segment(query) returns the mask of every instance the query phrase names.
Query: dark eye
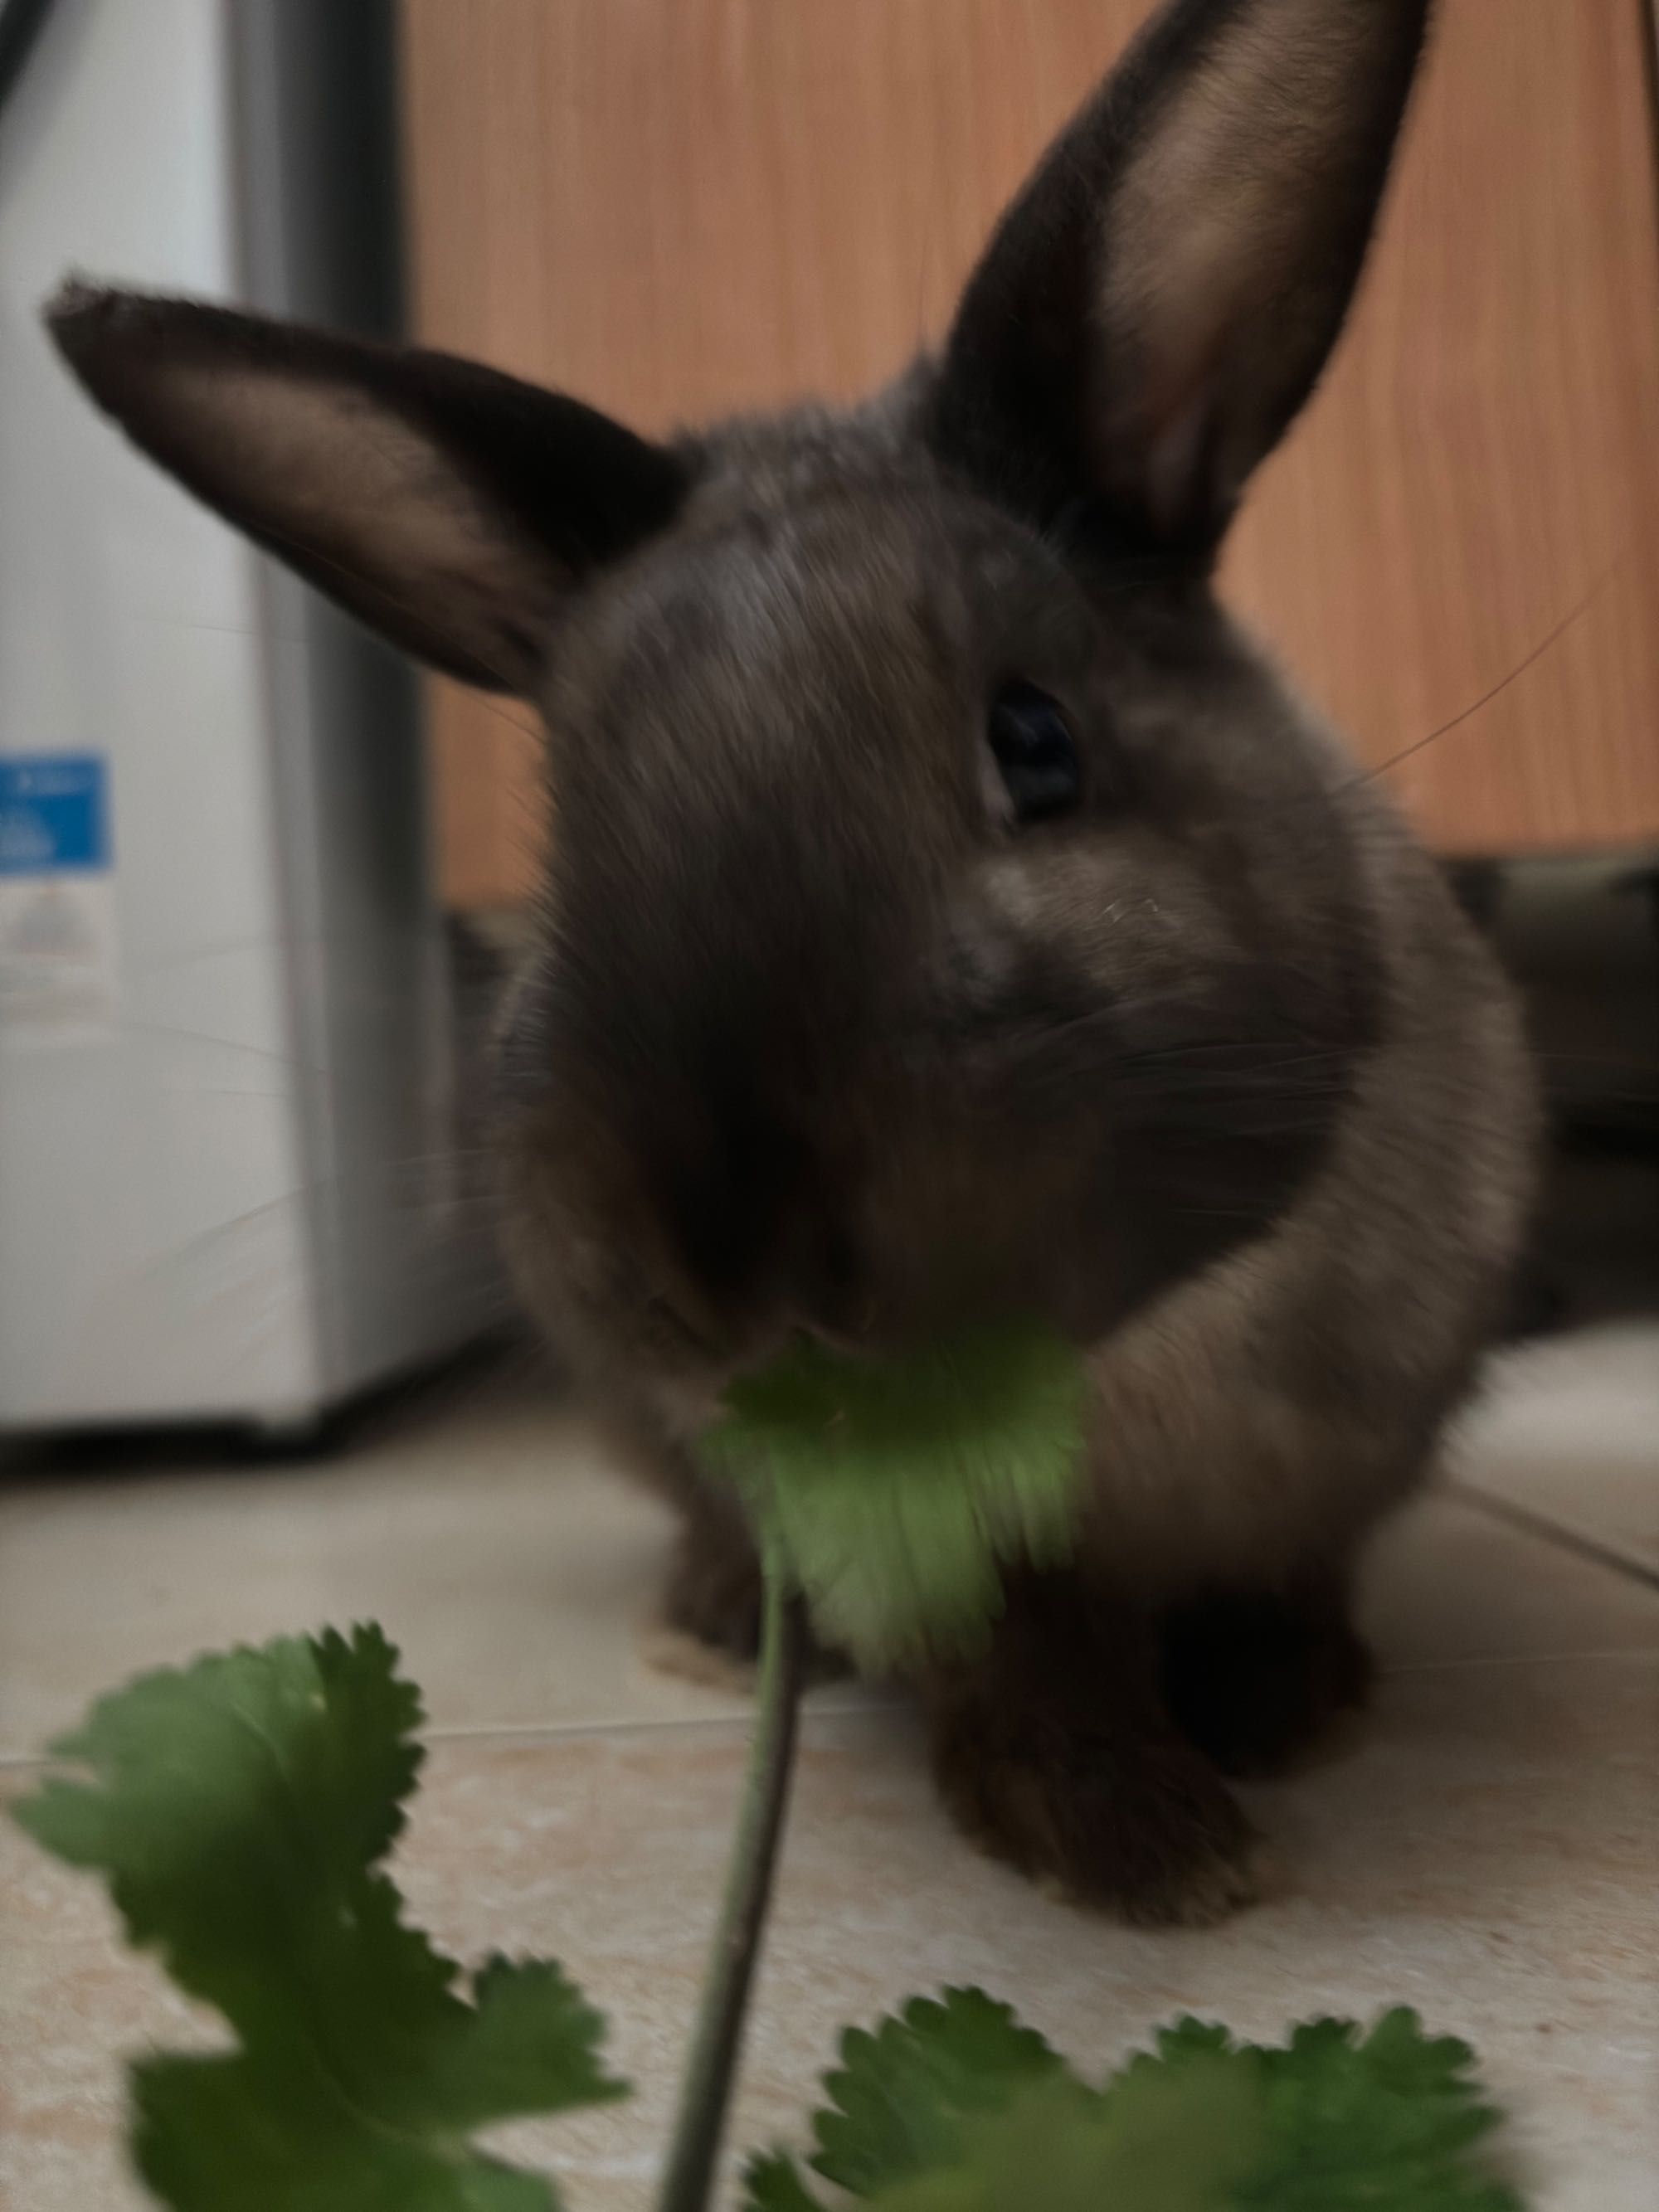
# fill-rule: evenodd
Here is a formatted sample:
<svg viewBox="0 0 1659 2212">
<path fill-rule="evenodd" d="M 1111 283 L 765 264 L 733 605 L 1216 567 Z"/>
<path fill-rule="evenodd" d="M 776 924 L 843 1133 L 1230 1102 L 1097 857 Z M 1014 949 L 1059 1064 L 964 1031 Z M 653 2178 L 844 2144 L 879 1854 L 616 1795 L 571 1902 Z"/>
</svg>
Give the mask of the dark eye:
<svg viewBox="0 0 1659 2212">
<path fill-rule="evenodd" d="M 1025 823 L 1061 813 L 1078 805 L 1081 796 L 1081 773 L 1075 744 L 1060 707 L 1050 696 L 1029 683 L 1019 681 L 1003 685 L 991 705 L 988 730 L 990 746 L 1018 820 Z"/>
</svg>

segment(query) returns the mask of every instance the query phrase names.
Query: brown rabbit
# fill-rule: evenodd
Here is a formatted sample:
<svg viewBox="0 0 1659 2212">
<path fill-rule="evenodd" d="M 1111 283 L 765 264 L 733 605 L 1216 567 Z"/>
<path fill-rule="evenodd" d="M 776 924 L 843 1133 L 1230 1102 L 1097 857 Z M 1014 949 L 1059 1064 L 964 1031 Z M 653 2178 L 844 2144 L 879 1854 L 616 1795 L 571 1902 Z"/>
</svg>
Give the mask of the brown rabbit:
<svg viewBox="0 0 1659 2212">
<path fill-rule="evenodd" d="M 441 355 L 365 346 L 203 306 L 71 287 L 50 310 L 57 341 L 92 393 L 147 451 L 255 539 L 422 659 L 542 709 L 558 821 L 533 963 L 501 1037 L 498 1123 L 506 1234 L 530 1300 L 606 1398 L 674 1455 L 734 1372 L 801 1329 L 880 1348 L 994 1310 L 1041 1312 L 1085 1346 L 1094 1382 L 1085 1543 L 1070 1574 L 1016 1576 L 990 1652 L 922 1682 L 940 1784 L 963 1825 L 1015 1864 L 1142 1920 L 1207 1919 L 1251 1894 L 1251 1831 L 1222 1778 L 1283 1759 L 1364 1690 L 1367 1664 L 1346 1613 L 1356 1547 L 1419 1480 L 1496 1316 L 1528 1199 L 1534 1107 L 1514 1012 L 1486 954 L 1397 817 L 1238 634 L 1211 592 L 1214 556 L 1246 480 L 1305 400 L 1335 337 L 1362 260 L 1423 35 L 1426 0 L 1176 0 L 1049 154 L 992 240 L 940 355 L 851 413 L 799 410 L 653 445 L 580 404 Z M 755 1567 L 741 1528 L 684 1462 L 676 1480 L 689 1519 L 674 1613 L 714 1640 L 752 1634 Z"/>
</svg>

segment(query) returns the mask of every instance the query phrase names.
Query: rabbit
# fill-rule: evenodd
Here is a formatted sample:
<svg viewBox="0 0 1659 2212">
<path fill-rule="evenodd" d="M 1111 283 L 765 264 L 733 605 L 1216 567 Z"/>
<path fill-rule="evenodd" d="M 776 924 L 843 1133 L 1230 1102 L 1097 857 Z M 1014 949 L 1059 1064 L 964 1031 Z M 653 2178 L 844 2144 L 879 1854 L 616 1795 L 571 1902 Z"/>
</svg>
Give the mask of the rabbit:
<svg viewBox="0 0 1659 2212">
<path fill-rule="evenodd" d="M 963 1829 L 1004 1861 L 1082 1903 L 1149 1924 L 1213 1921 L 1258 1893 L 1260 1841 L 1230 1782 L 1296 1759 L 1364 1696 L 1370 1662 L 1350 1616 L 1356 1561 L 1369 1531 L 1418 1486 L 1498 1318 L 1528 1209 L 1538 1116 L 1516 1006 L 1433 860 L 1217 601 L 1215 558 L 1244 487 L 1319 379 L 1358 279 L 1425 34 L 1428 0 L 1174 0 L 1062 133 L 994 231 L 939 347 L 851 410 L 805 406 L 653 441 L 580 403 L 439 353 L 362 343 L 193 302 L 69 284 L 46 311 L 56 343 L 91 395 L 149 454 L 249 537 L 425 663 L 539 709 L 556 812 L 534 953 L 501 1020 L 492 1112 L 506 1244 L 528 1303 L 619 1425 L 641 1440 L 685 1516 L 669 1616 L 715 1645 L 753 1645 L 757 1569 L 738 1515 L 697 1473 L 692 1443 L 732 1379 L 802 1334 L 873 1353 L 1000 1314 L 1041 1316 L 1080 1346 L 1091 1381 L 1077 1553 L 1064 1571 L 1013 1567 L 985 1650 L 915 1670 L 938 1786 Z"/>
</svg>

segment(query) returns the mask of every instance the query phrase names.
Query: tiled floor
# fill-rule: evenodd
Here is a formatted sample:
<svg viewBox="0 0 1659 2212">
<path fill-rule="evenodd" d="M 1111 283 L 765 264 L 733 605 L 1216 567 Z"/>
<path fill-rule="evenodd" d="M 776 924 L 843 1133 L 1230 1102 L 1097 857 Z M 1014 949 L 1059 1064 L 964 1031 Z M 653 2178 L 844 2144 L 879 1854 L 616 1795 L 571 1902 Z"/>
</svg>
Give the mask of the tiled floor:
<svg viewBox="0 0 1659 2212">
<path fill-rule="evenodd" d="M 1182 2008 L 1274 2037 L 1298 2015 L 1412 2002 L 1437 2027 L 1469 2034 L 1516 2119 L 1510 2153 L 1542 2212 L 1650 2212 L 1659 2191 L 1659 1328 L 1613 1322 L 1505 1360 L 1455 1450 L 1451 1483 L 1393 1527 L 1376 1552 L 1366 1607 L 1388 1670 L 1376 1717 L 1344 1760 L 1256 1797 L 1278 1848 L 1271 1899 L 1219 1931 L 1154 1936 L 1079 1917 L 976 1858 L 950 1832 L 921 1777 L 912 1720 L 902 1707 L 850 1686 L 820 1693 L 811 1718 L 736 2136 L 749 2144 L 789 2129 L 841 2024 L 943 1981 L 982 1980 L 1085 2059 L 1101 2065 Z M 398 1869 L 418 1915 L 457 1953 L 541 1949 L 562 1955 L 613 2016 L 615 2054 L 638 2094 L 604 2116 L 507 2131 L 503 2147 L 559 2170 L 575 2212 L 645 2207 L 723 1861 L 744 1735 L 741 1697 L 652 1672 L 641 1649 L 666 1536 L 656 1507 L 615 1483 L 588 1429 L 544 1389 L 497 1380 L 462 1384 L 381 1423 L 341 1460 L 311 1467 L 81 1471 L 0 1487 L 0 1786 L 27 1787 L 43 1743 L 103 1686 L 204 1646 L 373 1614 L 386 1623 L 428 1695 L 434 1753 Z M 118 2159 L 121 2053 L 203 2033 L 150 1966 L 120 1952 L 102 1896 L 0 1823 L 0 2202 L 24 2212 L 115 2212 L 142 2201 Z"/>
</svg>

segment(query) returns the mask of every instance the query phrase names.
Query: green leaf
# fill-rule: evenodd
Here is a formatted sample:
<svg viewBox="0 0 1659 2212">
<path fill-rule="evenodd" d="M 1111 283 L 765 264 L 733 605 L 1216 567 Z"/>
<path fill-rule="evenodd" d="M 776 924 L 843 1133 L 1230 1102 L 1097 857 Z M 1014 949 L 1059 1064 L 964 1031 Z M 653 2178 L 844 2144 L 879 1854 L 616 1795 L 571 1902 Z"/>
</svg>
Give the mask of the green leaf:
<svg viewBox="0 0 1659 2212">
<path fill-rule="evenodd" d="M 151 2058 L 133 2068 L 135 2159 L 155 2191 L 180 2212 L 529 2212 L 556 2202 L 547 2183 L 477 2154 L 465 2139 L 475 2130 L 513 2117 L 594 2103 L 623 2093 L 599 2060 L 603 2023 L 555 1965 L 491 1960 L 467 1990 L 455 1965 L 403 1920 L 400 1896 L 379 1866 L 399 1830 L 419 1763 L 417 1692 L 397 1675 L 397 1655 L 376 1627 L 222 1654 L 142 1679 L 95 1706 L 84 1726 L 52 1748 L 91 1770 L 91 1781 L 56 1779 L 14 1809 L 22 1826 L 59 1857 L 105 1873 L 133 1943 L 155 1948 L 181 1989 L 217 2007 L 237 2033 L 240 2048 L 228 2057 Z"/>
<path fill-rule="evenodd" d="M 808 2189 L 793 2160 L 787 2153 L 775 2152 L 753 2159 L 745 2169 L 741 2212 L 823 2212 L 819 2201 Z"/>
<path fill-rule="evenodd" d="M 864 2196 L 953 2160 L 960 2149 L 967 2121 L 999 2111 L 1034 2084 L 1060 2082 L 1082 2094 L 1064 2063 L 1039 2033 L 1019 2024 L 1012 2009 L 974 1989 L 951 1989 L 938 2001 L 916 1997 L 872 2033 L 849 2029 L 842 2039 L 840 2068 L 824 2078 L 830 2104 L 815 2116 L 816 2171 L 855 2195 Z"/>
<path fill-rule="evenodd" d="M 1226 2030 L 1187 2018 L 1159 2033 L 1152 2051 L 1134 2055 L 1100 2093 L 1087 2089 L 1044 2042 L 980 1992 L 954 1990 L 939 2003 L 915 2001 L 872 2033 L 845 2037 L 842 2068 L 826 2080 L 830 2102 L 816 2118 L 818 2172 L 879 2212 L 1516 2212 L 1518 2200 L 1469 2154 L 1495 2119 L 1471 2075 L 1472 2053 L 1459 2041 L 1426 2039 L 1412 2013 L 1389 2013 L 1364 2038 L 1352 2023 L 1326 2020 L 1297 2029 L 1283 2050 L 1237 2045 Z M 751 2168 L 745 2212 L 819 2212 L 797 2168 L 778 2155 Z"/>
<path fill-rule="evenodd" d="M 1414 2014 L 1401 2008 L 1384 2015 L 1367 2036 L 1351 2021 L 1325 2019 L 1297 2027 L 1283 2049 L 1237 2045 L 1225 2029 L 1187 2019 L 1159 2034 L 1155 2052 L 1133 2057 L 1106 2091 L 1106 2103 L 1161 2079 L 1178 2088 L 1198 2069 L 1221 2060 L 1255 2073 L 1262 2093 L 1262 2125 L 1259 2154 L 1233 2189 L 1229 2205 L 1273 2212 L 1516 2212 L 1517 2197 L 1468 2154 L 1498 2119 L 1473 2078 L 1474 2053 L 1458 2039 L 1426 2038 Z"/>
<path fill-rule="evenodd" d="M 326 2081 L 280 2078 L 246 2056 L 226 2058 L 168 2057 L 141 2062 L 132 2069 L 135 2115 L 132 2147 L 137 2169 L 157 2197 L 185 2212 L 544 2212 L 562 2202 L 544 2179 L 472 2154 L 459 2139 L 371 2130 L 341 2106 Z"/>
<path fill-rule="evenodd" d="M 954 2166 L 875 2193 L 871 2201 L 884 2212 L 1096 2212 L 1119 2206 L 1126 2212 L 1225 2212 L 1232 2188 L 1257 2156 L 1263 2129 L 1261 2080 L 1218 2057 L 1197 2058 L 1180 2078 L 1151 2074 L 1100 2099 L 1066 2081 L 1042 2083 L 1020 2094 L 1001 2113 L 968 2124 Z"/>
<path fill-rule="evenodd" d="M 1366 2037 L 1352 2023 L 1324 2021 L 1296 2030 L 1286 2050 L 1263 2053 L 1269 2086 L 1268 2153 L 1237 2202 L 1279 2212 L 1349 2212 L 1349 2208 L 1396 2207 L 1408 2212 L 1515 2212 L 1520 2200 L 1468 2154 L 1498 2122 L 1473 2076 L 1474 2054 L 1461 2040 L 1425 2037 L 1415 2014 L 1402 2008 L 1386 2014 Z"/>
<path fill-rule="evenodd" d="M 702 1440 L 704 1462 L 737 1483 L 757 1523 L 805 1592 L 821 1630 L 869 1668 L 882 1668 L 927 1650 L 973 1644 L 999 1607 L 1001 1561 L 1056 1562 L 1069 1553 L 1081 1463 L 1086 1376 L 1077 1349 L 1043 1328 L 1003 1324 L 891 1361 L 854 1358 L 804 1342 L 730 1389 L 725 1415 Z"/>
</svg>

